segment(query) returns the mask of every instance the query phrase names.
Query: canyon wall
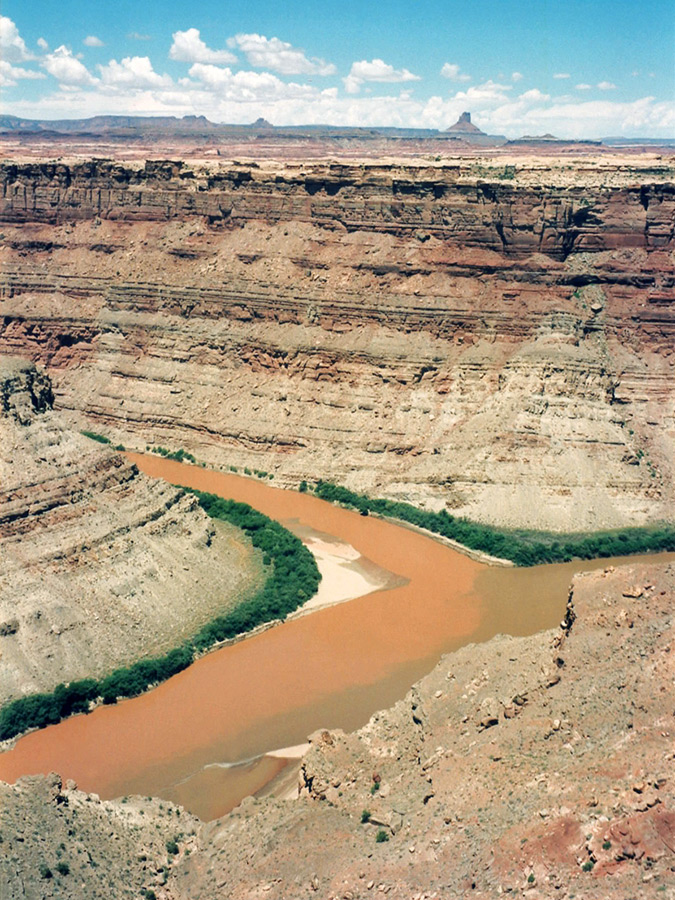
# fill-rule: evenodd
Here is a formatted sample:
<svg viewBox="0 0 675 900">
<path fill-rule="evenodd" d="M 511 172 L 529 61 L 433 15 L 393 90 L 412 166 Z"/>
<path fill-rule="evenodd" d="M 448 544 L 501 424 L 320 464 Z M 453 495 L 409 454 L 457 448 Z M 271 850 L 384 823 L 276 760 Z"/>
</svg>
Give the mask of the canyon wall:
<svg viewBox="0 0 675 900">
<path fill-rule="evenodd" d="M 120 455 L 64 426 L 60 412 L 53 411 L 53 393 L 49 378 L 22 360 L 3 359 L 0 364 L 0 668 L 0 703 L 82 677 L 101 677 L 140 658 L 158 656 L 175 647 L 262 582 L 262 566 L 255 550 L 236 528 L 211 521 L 191 497 L 162 482 L 145 477 Z"/>
<path fill-rule="evenodd" d="M 271 471 L 282 485 L 323 477 L 358 489 L 496 523 L 568 530 L 647 523 L 672 515 L 675 444 L 675 278 L 673 274 L 675 195 L 673 160 L 646 156 L 625 160 L 608 156 L 599 159 L 455 160 L 450 164 L 395 162 L 384 164 L 215 164 L 156 161 L 143 165 L 109 161 L 4 164 L 0 169 L 1 285 L 0 351 L 28 356 L 46 366 L 53 381 L 57 406 L 75 422 L 133 446 L 183 447 L 210 464 L 248 466 Z"/>
</svg>

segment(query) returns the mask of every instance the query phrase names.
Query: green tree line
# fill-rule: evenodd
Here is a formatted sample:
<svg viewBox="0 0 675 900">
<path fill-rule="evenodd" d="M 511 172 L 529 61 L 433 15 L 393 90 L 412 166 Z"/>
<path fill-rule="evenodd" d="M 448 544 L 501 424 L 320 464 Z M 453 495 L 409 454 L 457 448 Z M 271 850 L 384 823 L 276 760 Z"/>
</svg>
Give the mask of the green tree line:
<svg viewBox="0 0 675 900">
<path fill-rule="evenodd" d="M 161 446 L 158 446 L 149 448 L 150 452 L 156 453 L 168 459 L 183 462 L 184 459 L 194 464 L 197 462 L 195 456 L 181 448 L 175 451 L 171 451 L 168 449 Z"/>
<path fill-rule="evenodd" d="M 260 624 L 279 618 L 283 619 L 315 594 L 321 578 L 314 557 L 299 539 L 278 523 L 246 504 L 224 499 L 212 494 L 192 491 L 198 498 L 201 506 L 212 517 L 226 521 L 240 528 L 247 534 L 254 546 L 261 550 L 268 575 L 262 587 L 231 610 L 208 623 L 190 640 L 160 657 L 141 660 L 127 667 L 119 668 L 100 680 L 86 679 L 58 685 L 53 692 L 35 694 L 9 702 L 0 711 L 0 740 L 9 739 L 31 728 L 39 728 L 56 723 L 74 713 L 87 711 L 91 701 L 100 699 L 109 705 L 121 698 L 134 697 L 188 667 L 197 655 L 217 643 L 248 631 Z"/>
<path fill-rule="evenodd" d="M 320 480 L 314 488 L 314 494 L 322 499 L 354 509 L 364 515 L 371 513 L 403 521 L 455 541 L 469 548 L 525 566 L 582 559 L 600 558 L 647 552 L 675 550 L 675 526 L 668 524 L 650 527 L 639 527 L 584 533 L 559 534 L 525 529 L 503 529 L 452 516 L 445 511 L 435 512 L 422 510 L 404 502 L 384 499 L 373 499 L 340 486 Z"/>
</svg>

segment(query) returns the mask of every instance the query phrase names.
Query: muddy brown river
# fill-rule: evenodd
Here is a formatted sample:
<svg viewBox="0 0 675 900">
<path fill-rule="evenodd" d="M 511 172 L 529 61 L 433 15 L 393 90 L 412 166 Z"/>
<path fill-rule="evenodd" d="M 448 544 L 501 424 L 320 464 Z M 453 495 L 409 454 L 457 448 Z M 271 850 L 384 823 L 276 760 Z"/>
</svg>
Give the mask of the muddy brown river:
<svg viewBox="0 0 675 900">
<path fill-rule="evenodd" d="M 524 569 L 493 567 L 477 562 L 434 539 L 409 528 L 335 507 L 310 495 L 278 489 L 249 478 L 216 472 L 152 456 L 127 454 L 148 475 L 248 503 L 302 535 L 309 528 L 353 546 L 368 561 L 396 576 L 397 585 L 297 618 L 203 657 L 188 669 L 143 696 L 80 715 L 22 738 L 12 750 L 0 755 L 0 780 L 11 781 L 24 774 L 55 771 L 106 799 L 132 793 L 159 796 L 179 803 L 204 819 L 214 819 L 272 780 L 287 761 L 265 755 L 268 751 L 300 744 L 317 728 L 354 729 L 364 724 L 375 711 L 393 704 L 446 653 L 470 642 L 484 641 L 499 633 L 526 635 L 557 625 L 563 616 L 572 573 L 608 565 L 609 560 L 549 565 Z"/>
</svg>

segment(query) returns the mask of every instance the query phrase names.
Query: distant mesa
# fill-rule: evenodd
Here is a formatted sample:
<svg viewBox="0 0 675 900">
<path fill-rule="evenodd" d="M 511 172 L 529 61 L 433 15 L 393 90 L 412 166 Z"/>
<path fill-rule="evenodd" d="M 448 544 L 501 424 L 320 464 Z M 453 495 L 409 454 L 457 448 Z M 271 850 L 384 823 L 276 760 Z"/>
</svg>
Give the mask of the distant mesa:
<svg viewBox="0 0 675 900">
<path fill-rule="evenodd" d="M 512 140 L 507 142 L 507 146 L 561 146 L 592 145 L 597 146 L 602 144 L 602 141 L 597 140 L 579 139 L 568 139 L 560 138 L 549 133 L 541 135 L 524 135 L 518 139 Z"/>
<path fill-rule="evenodd" d="M 523 135 L 519 138 L 509 141 L 509 144 L 514 144 L 527 143 L 531 144 L 562 143 L 566 143 L 565 139 L 560 138 L 549 133 L 541 135 Z"/>
<path fill-rule="evenodd" d="M 28 140 L 32 137 L 49 137 L 57 140 L 78 135 L 93 139 L 119 138 L 125 140 L 133 138 L 157 142 L 165 139 L 202 140 L 254 140 L 271 138 L 281 141 L 292 139 L 327 141 L 369 141 L 378 140 L 407 142 L 428 140 L 486 146 L 497 146 L 506 142 L 505 136 L 486 134 L 471 123 L 471 114 L 465 111 L 455 125 L 445 131 L 417 128 L 316 125 L 274 126 L 262 116 L 250 124 L 220 124 L 209 121 L 206 117 L 193 115 L 184 117 L 102 116 L 76 120 L 28 120 L 9 115 L 0 115 L 0 134 L 20 134 Z"/>
<path fill-rule="evenodd" d="M 476 135 L 487 136 L 485 132 L 484 132 L 471 122 L 471 112 L 463 112 L 455 124 L 454 124 L 445 130 L 449 133 L 460 133 L 464 135 Z"/>
<path fill-rule="evenodd" d="M 471 121 L 471 113 L 465 110 L 454 124 L 442 131 L 431 128 L 408 128 L 397 126 L 337 126 L 324 124 L 275 126 L 262 116 L 249 124 L 229 124 L 212 122 L 202 115 L 190 115 L 180 118 L 169 116 L 128 116 L 100 115 L 85 119 L 59 120 L 29 120 L 10 115 L 0 115 L 0 138 L 5 135 L 20 136 L 22 141 L 41 140 L 67 141 L 79 136 L 88 140 L 137 139 L 155 143 L 170 139 L 211 144 L 215 141 L 287 141 L 292 140 L 342 142 L 347 141 L 369 142 L 376 141 L 400 142 L 401 147 L 410 146 L 410 142 L 440 142 L 450 147 L 537 147 L 549 149 L 594 146 L 603 144 L 626 145 L 646 143 L 672 146 L 672 141 L 650 141 L 619 138 L 603 141 L 558 138 L 550 133 L 538 136 L 526 135 L 511 141 L 503 135 L 485 133 Z"/>
</svg>

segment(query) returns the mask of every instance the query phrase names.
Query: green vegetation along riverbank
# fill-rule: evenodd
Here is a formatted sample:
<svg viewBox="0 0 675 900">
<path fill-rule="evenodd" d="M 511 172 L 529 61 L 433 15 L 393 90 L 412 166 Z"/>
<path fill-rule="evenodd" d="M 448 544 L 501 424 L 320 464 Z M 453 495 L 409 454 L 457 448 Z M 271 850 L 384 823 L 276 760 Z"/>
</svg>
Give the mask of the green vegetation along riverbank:
<svg viewBox="0 0 675 900">
<path fill-rule="evenodd" d="M 524 566 L 584 559 L 600 558 L 650 552 L 675 550 L 675 526 L 668 524 L 584 533 L 561 534 L 521 529 L 503 529 L 454 517 L 444 510 L 440 512 L 425 511 L 404 502 L 384 499 L 374 499 L 329 482 L 318 481 L 312 490 L 317 497 L 355 510 L 364 515 L 371 513 L 405 522 L 452 540 L 469 548 Z M 304 481 L 299 487 L 302 492 L 311 488 Z"/>
<path fill-rule="evenodd" d="M 198 497 L 201 507 L 212 517 L 226 521 L 242 529 L 263 555 L 263 562 L 270 572 L 263 586 L 255 594 L 206 625 L 189 641 L 160 657 L 141 660 L 127 667 L 117 669 L 103 679 L 86 679 L 59 685 L 53 692 L 36 694 L 12 701 L 0 711 L 0 740 L 7 740 L 27 730 L 54 724 L 74 713 L 87 711 L 92 701 L 102 700 L 106 704 L 114 703 L 121 698 L 134 697 L 188 667 L 198 655 L 218 643 L 249 631 L 263 623 L 283 618 L 303 604 L 316 593 L 321 578 L 314 557 L 299 539 L 281 525 L 246 504 L 223 499 L 213 494 L 191 491 Z"/>
</svg>

